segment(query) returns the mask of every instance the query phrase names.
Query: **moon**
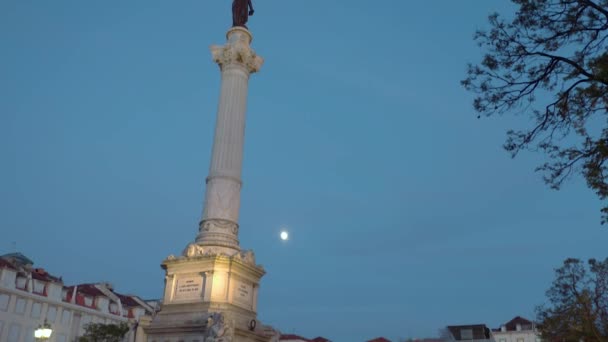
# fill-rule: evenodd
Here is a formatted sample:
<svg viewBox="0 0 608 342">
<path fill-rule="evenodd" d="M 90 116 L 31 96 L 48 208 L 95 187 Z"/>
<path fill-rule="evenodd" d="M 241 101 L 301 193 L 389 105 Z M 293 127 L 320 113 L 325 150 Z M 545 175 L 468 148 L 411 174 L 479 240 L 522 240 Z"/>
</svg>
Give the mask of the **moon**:
<svg viewBox="0 0 608 342">
<path fill-rule="evenodd" d="M 285 241 L 289 239 L 289 233 L 286 231 L 282 231 L 281 230 L 280 235 L 281 240 Z"/>
</svg>

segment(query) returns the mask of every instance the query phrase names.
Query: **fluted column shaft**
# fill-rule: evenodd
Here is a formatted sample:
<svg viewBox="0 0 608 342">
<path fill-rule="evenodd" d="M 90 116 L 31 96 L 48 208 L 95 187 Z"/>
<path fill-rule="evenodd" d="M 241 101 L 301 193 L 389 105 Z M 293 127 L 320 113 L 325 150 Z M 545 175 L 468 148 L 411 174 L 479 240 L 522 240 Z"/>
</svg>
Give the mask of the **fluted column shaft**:
<svg viewBox="0 0 608 342">
<path fill-rule="evenodd" d="M 197 244 L 205 246 L 216 246 L 228 253 L 239 251 L 238 229 L 243 151 L 246 107 L 249 75 L 258 71 L 263 61 L 249 46 L 252 39 L 251 34 L 245 29 L 238 26 L 228 31 L 227 35 L 228 43 L 223 47 L 211 46 L 214 60 L 219 64 L 221 71 L 221 87 L 210 168 L 206 183 L 206 190 L 202 216 L 196 241 Z"/>
</svg>

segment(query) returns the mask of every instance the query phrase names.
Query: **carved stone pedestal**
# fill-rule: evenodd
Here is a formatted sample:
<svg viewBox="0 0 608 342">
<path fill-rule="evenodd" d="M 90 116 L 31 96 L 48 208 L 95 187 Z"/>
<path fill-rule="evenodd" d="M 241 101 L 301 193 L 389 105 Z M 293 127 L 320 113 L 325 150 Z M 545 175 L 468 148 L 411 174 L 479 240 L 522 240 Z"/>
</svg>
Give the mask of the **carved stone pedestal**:
<svg viewBox="0 0 608 342">
<path fill-rule="evenodd" d="M 196 244 L 191 244 L 185 250 L 183 256 L 178 257 L 170 256 L 161 265 L 166 271 L 164 298 L 160 311 L 153 319 L 139 323 L 149 342 L 205 342 L 278 341 L 278 332 L 258 321 L 256 317 L 259 282 L 265 271 L 261 265 L 256 265 L 254 253 L 250 251 L 242 251 L 231 256 L 216 252 L 212 247 L 202 247 Z"/>
</svg>

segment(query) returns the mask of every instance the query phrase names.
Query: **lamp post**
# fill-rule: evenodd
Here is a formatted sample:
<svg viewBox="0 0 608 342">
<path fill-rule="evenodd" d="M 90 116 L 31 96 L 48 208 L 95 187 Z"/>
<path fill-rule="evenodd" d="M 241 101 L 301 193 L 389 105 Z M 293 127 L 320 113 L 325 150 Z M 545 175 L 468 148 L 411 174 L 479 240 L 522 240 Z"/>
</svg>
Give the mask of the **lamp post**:
<svg viewBox="0 0 608 342">
<path fill-rule="evenodd" d="M 36 341 L 47 341 L 50 337 L 52 333 L 52 329 L 50 324 L 48 323 L 46 319 L 45 318 L 44 324 L 39 325 L 39 327 L 35 330 L 34 335 Z"/>
</svg>

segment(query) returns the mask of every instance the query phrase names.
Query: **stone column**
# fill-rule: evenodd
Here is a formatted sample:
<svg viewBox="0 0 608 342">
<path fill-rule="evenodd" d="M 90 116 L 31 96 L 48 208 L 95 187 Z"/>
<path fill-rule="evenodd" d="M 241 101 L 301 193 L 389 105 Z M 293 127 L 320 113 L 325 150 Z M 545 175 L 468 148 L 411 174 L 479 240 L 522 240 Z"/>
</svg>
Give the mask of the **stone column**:
<svg viewBox="0 0 608 342">
<path fill-rule="evenodd" d="M 196 243 L 202 246 L 213 246 L 225 253 L 230 255 L 234 254 L 240 250 L 238 238 L 238 223 L 240 202 L 241 178 L 244 136 L 246 103 L 247 97 L 249 76 L 259 70 L 263 62 L 262 58 L 256 55 L 250 44 L 252 40 L 252 35 L 248 30 L 242 27 L 233 27 L 227 33 L 227 43 L 223 46 L 211 46 L 214 61 L 219 65 L 221 72 L 221 88 L 209 175 L 206 180 L 206 189 L 203 212 Z"/>
</svg>

